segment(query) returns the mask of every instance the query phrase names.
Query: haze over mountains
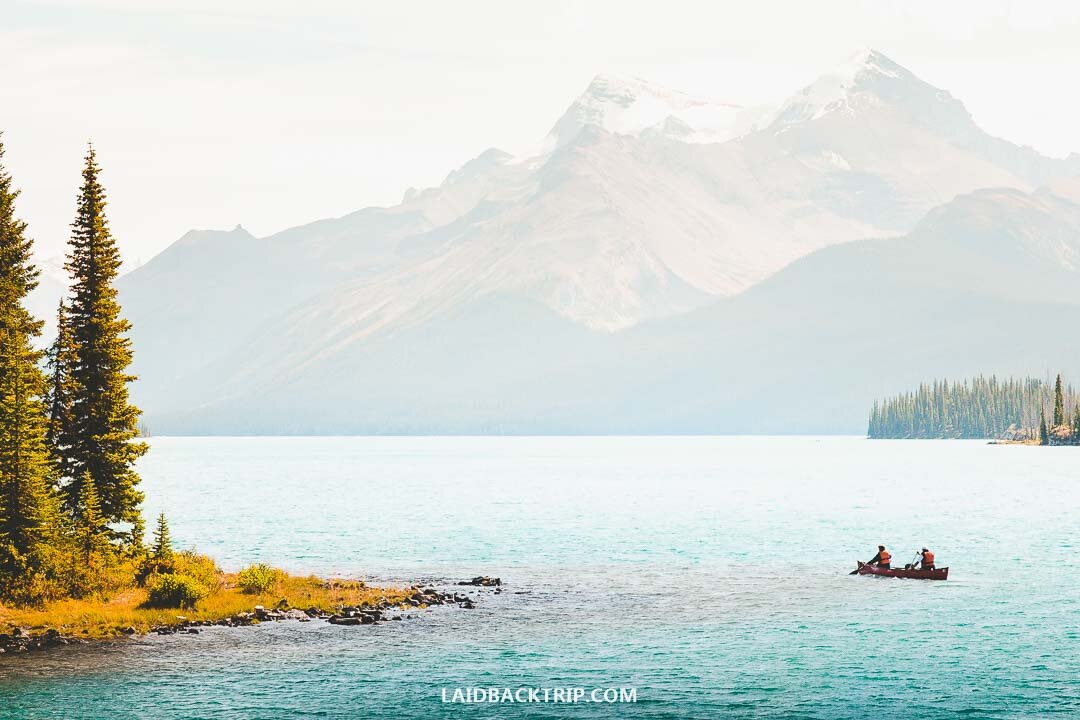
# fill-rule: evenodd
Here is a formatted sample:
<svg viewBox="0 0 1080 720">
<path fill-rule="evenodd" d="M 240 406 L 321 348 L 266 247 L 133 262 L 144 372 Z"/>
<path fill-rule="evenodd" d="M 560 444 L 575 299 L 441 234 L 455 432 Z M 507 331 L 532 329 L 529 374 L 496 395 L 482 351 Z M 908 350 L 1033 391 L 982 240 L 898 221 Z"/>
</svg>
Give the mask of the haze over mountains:
<svg viewBox="0 0 1080 720">
<path fill-rule="evenodd" d="M 935 375 L 1040 371 L 1047 360 L 1080 357 L 1055 323 L 1076 312 L 1080 250 L 1080 198 L 1069 178 L 1080 175 L 1080 156 L 1054 160 L 983 133 L 957 100 L 874 51 L 865 51 L 772 108 L 746 108 L 687 96 L 637 80 L 599 76 L 556 122 L 538 154 L 521 159 L 490 149 L 448 176 L 441 186 L 407 194 L 402 203 L 301 226 L 260 240 L 243 231 L 193 231 L 120 282 L 122 302 L 134 326 L 138 399 L 156 433 L 538 432 L 861 432 L 871 398 Z"/>
</svg>

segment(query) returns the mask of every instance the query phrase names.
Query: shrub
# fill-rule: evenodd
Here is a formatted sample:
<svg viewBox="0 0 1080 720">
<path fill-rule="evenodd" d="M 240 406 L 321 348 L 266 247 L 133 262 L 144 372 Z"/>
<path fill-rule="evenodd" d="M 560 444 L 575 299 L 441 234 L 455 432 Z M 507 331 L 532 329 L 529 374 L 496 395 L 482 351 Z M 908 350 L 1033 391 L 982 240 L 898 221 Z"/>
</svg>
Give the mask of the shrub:
<svg viewBox="0 0 1080 720">
<path fill-rule="evenodd" d="M 33 570 L 23 572 L 12 577 L 0 576 L 0 602 L 9 602 L 14 606 L 18 607 L 41 606 L 48 602 L 62 598 L 66 595 L 66 588 L 56 579 L 41 571 Z"/>
<path fill-rule="evenodd" d="M 264 564 L 254 564 L 242 570 L 238 575 L 238 583 L 243 592 L 253 594 L 267 593 L 277 582 L 280 576 L 280 571 Z"/>
<path fill-rule="evenodd" d="M 139 563 L 135 577 L 136 583 L 141 587 L 147 585 L 149 581 L 159 575 L 168 574 L 174 574 L 176 570 L 174 561 L 171 559 L 167 561 L 159 561 L 147 556 Z"/>
<path fill-rule="evenodd" d="M 198 601 L 207 596 L 209 592 L 206 587 L 193 577 L 181 574 L 165 574 L 157 576 L 151 583 L 148 595 L 147 605 L 152 607 L 171 608 L 179 608 L 194 607 Z"/>
<path fill-rule="evenodd" d="M 186 550 L 174 554 L 173 559 L 174 574 L 182 574 L 193 578 L 212 592 L 218 590 L 222 587 L 222 573 L 211 557 L 199 554 L 192 550 Z"/>
<path fill-rule="evenodd" d="M 137 567 L 135 562 L 123 556 L 112 547 L 87 553 L 84 547 L 77 547 L 69 541 L 59 543 L 57 547 L 56 574 L 57 580 L 64 589 L 64 595 L 77 599 L 96 598 L 106 601 L 116 593 L 132 584 Z"/>
<path fill-rule="evenodd" d="M 163 559 L 156 559 L 152 556 L 146 557 L 142 562 L 136 575 L 136 581 L 141 587 L 146 585 L 160 575 L 180 574 L 190 576 L 211 591 L 219 590 L 222 585 L 221 571 L 210 557 L 199 554 L 192 550 L 185 550 L 180 552 L 175 552 Z"/>
</svg>

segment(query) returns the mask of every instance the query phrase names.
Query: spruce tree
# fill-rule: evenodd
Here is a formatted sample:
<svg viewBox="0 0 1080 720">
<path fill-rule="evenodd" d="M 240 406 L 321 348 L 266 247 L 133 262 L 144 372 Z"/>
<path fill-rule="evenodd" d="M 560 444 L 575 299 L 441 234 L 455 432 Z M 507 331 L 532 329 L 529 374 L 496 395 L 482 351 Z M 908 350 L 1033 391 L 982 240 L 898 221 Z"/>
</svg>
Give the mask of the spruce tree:
<svg viewBox="0 0 1080 720">
<path fill-rule="evenodd" d="M 131 342 L 126 336 L 131 324 L 121 317 L 114 281 L 121 265 L 120 253 L 111 235 L 105 215 L 106 199 L 94 150 L 91 146 L 86 157 L 66 266 L 73 281 L 66 319 L 71 333 L 74 361 L 70 369 L 71 421 L 68 428 L 61 427 L 56 442 L 67 478 L 63 488 L 66 506 L 75 510 L 83 494 L 82 483 L 92 481 L 104 520 L 110 523 L 128 523 L 133 526 L 126 538 L 130 546 L 140 545 L 143 528 L 139 506 L 143 498 L 133 463 L 147 450 L 147 444 L 137 441 L 139 410 L 129 402 L 127 385 L 135 378 L 126 371 L 132 360 Z"/>
<path fill-rule="evenodd" d="M 0 141 L 0 595 L 14 595 L 39 572 L 44 571 L 48 546 L 57 531 L 58 515 L 46 437 L 46 413 L 43 400 L 47 382 L 39 366 L 41 355 L 32 342 L 40 335 L 42 323 L 32 317 L 25 307 L 26 296 L 37 286 L 38 271 L 31 263 L 31 240 L 25 236 L 26 224 L 15 217 L 14 203 L 19 193 L 12 186 L 12 179 L 3 166 L 3 145 Z"/>
<path fill-rule="evenodd" d="M 89 478 L 85 478 L 83 483 L 79 483 L 80 491 L 75 518 L 75 540 L 82 562 L 89 564 L 96 558 L 111 558 L 113 551 L 108 520 L 103 516 L 99 497 L 95 485 Z"/>
<path fill-rule="evenodd" d="M 1045 411 L 1040 410 L 1039 435 L 1039 443 L 1042 445 L 1049 445 L 1049 434 L 1046 420 Z"/>
<path fill-rule="evenodd" d="M 151 558 L 156 561 L 165 561 L 172 558 L 173 552 L 170 534 L 165 514 L 163 512 L 158 515 L 156 530 L 154 532 L 154 542 L 151 553 Z"/>
<path fill-rule="evenodd" d="M 72 370 L 77 359 L 64 303 L 61 300 L 57 315 L 57 334 L 46 355 L 49 374 L 49 386 L 47 400 L 49 419 L 47 439 L 57 473 L 60 478 L 73 476 L 71 448 L 67 443 L 74 437 L 73 420 L 73 406 L 75 395 L 75 387 L 72 378 Z"/>
<path fill-rule="evenodd" d="M 1062 375 L 1058 374 L 1056 378 L 1054 396 L 1053 427 L 1058 427 L 1064 425 L 1066 421 L 1064 399 Z"/>
</svg>

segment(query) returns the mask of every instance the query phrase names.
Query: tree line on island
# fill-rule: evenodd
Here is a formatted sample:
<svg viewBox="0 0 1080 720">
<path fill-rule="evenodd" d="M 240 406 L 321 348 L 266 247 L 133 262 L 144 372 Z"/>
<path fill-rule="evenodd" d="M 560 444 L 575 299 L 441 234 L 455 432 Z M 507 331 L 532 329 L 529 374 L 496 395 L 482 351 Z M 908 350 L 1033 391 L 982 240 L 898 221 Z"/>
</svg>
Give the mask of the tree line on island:
<svg viewBox="0 0 1080 720">
<path fill-rule="evenodd" d="M 65 267 L 71 278 L 70 294 L 59 306 L 57 337 L 47 352 L 38 347 L 44 323 L 26 309 L 26 297 L 37 286 L 39 272 L 32 262 L 32 241 L 14 209 L 19 193 L 3 164 L 4 147 L 0 141 L 0 601 L 29 605 L 66 597 L 82 598 L 109 593 L 130 583 L 154 562 L 162 563 L 173 557 L 165 517 L 159 517 L 154 547 L 146 548 L 136 461 L 148 448 L 138 437 L 139 409 L 129 401 L 128 386 L 135 378 L 126 371 L 132 360 L 128 323 L 122 316 L 114 283 L 122 262 L 106 218 L 106 196 L 93 146 L 86 153 Z"/>
<path fill-rule="evenodd" d="M 1053 383 L 1033 378 L 1017 379 L 979 376 L 971 380 L 951 383 L 945 379 L 921 384 L 917 390 L 874 401 L 870 412 L 868 438 L 923 439 L 942 438 L 996 439 L 1052 445 L 1080 445 L 1080 396 L 1059 374 Z"/>
</svg>

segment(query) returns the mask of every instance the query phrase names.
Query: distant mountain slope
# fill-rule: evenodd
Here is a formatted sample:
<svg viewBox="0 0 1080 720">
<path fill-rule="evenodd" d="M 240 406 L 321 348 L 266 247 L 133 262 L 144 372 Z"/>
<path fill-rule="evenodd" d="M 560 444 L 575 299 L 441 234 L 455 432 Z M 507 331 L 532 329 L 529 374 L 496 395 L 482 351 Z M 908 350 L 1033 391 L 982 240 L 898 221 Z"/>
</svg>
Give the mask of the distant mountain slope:
<svg viewBox="0 0 1080 720">
<path fill-rule="evenodd" d="M 532 346 L 539 335 L 526 323 L 519 330 L 529 338 L 502 335 L 482 323 L 512 322 L 503 309 L 512 306 L 554 335 L 533 354 L 555 358 L 578 356 L 581 347 L 611 348 L 637 335 L 635 329 L 706 308 L 755 286 L 796 260 L 829 245 L 906 232 L 930 209 L 981 186 L 1002 186 L 1028 192 L 1038 184 L 1080 173 L 1080 158 L 1052 160 L 982 133 L 959 102 L 876 52 L 866 50 L 772 110 L 747 110 L 690 97 L 634 80 L 598 77 L 552 128 L 545 154 L 520 160 L 491 149 L 453 173 L 437 188 L 408 193 L 400 206 L 368 209 L 257 239 L 242 231 L 192 233 L 119 283 L 126 311 L 133 321 L 140 400 L 154 417 L 280 393 L 318 368 L 332 367 L 347 378 L 370 357 L 396 357 L 417 334 L 436 333 L 449 348 L 459 340 L 435 329 L 454 326 L 467 336 L 499 337 L 511 347 Z M 296 416 L 325 408 L 314 386 L 291 400 Z M 375 395 L 411 378 L 388 364 Z M 510 383 L 514 368 L 488 370 Z"/>
<path fill-rule="evenodd" d="M 59 301 L 67 293 L 69 282 L 66 270 L 64 268 L 65 259 L 62 255 L 41 260 L 37 260 L 36 265 L 39 271 L 38 285 L 27 297 L 27 308 L 31 314 L 45 322 L 42 335 L 37 344 L 44 346 L 51 342 L 55 334 L 55 327 Z"/>
<path fill-rule="evenodd" d="M 871 399 L 908 387 L 929 376 L 957 378 L 979 373 L 1019 374 L 1053 370 L 1080 371 L 1080 335 L 1071 330 L 1079 311 L 1080 204 L 1044 191 L 1029 195 L 1010 190 L 986 190 L 962 197 L 932 212 L 910 235 L 898 239 L 868 241 L 824 249 L 798 262 L 744 294 L 680 318 L 635 330 L 621 353 L 634 366 L 630 372 L 644 379 L 648 368 L 663 364 L 668 371 L 642 386 L 643 390 L 618 417 L 634 412 L 636 429 L 646 431 L 662 413 L 672 431 L 749 432 L 863 432 Z"/>
<path fill-rule="evenodd" d="M 657 319 L 615 335 L 590 331 L 528 298 L 510 294 L 482 296 L 417 325 L 313 355 L 276 375 L 245 380 L 236 375 L 217 387 L 221 395 L 205 405 L 157 415 L 158 432 L 265 433 L 588 433 L 863 432 L 870 401 L 930 376 L 1033 372 L 1054 361 L 1070 372 L 1080 372 L 1080 335 L 1072 331 L 1080 305 L 1080 204 L 1045 190 L 1030 195 L 1005 189 L 980 191 L 935 210 L 907 237 L 846 244 L 817 251 L 743 294 L 678 317 Z M 240 363 L 238 356 L 216 370 Z"/>
</svg>

